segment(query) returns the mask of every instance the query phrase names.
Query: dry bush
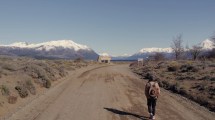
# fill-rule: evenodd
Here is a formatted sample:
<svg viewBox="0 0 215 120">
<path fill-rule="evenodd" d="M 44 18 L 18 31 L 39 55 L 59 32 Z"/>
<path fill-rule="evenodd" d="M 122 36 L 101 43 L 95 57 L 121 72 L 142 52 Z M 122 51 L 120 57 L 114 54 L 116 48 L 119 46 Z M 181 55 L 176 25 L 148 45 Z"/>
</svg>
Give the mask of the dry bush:
<svg viewBox="0 0 215 120">
<path fill-rule="evenodd" d="M 173 72 L 178 71 L 178 70 L 180 66 L 178 62 L 174 61 L 173 61 L 168 65 L 167 69 L 169 72 Z"/>
<path fill-rule="evenodd" d="M 51 81 L 49 80 L 45 81 L 44 80 L 43 86 L 46 88 L 50 88 L 51 86 Z"/>
<path fill-rule="evenodd" d="M 50 79 L 49 76 L 48 76 L 46 71 L 41 67 L 37 65 L 33 64 L 31 65 L 29 65 L 24 68 L 25 71 L 29 73 L 32 77 L 37 79 L 37 82 L 47 88 L 46 85 L 48 80 L 50 83 Z"/>
<path fill-rule="evenodd" d="M 36 95 L 36 89 L 31 80 L 26 80 L 25 83 L 24 87 L 25 85 L 26 87 L 32 95 Z"/>
<path fill-rule="evenodd" d="M 164 68 L 167 67 L 167 63 L 165 62 L 159 62 L 155 68 L 158 69 Z"/>
<path fill-rule="evenodd" d="M 84 59 L 82 58 L 78 58 L 73 61 L 76 63 L 84 62 Z"/>
<path fill-rule="evenodd" d="M 2 69 L 4 69 L 10 71 L 16 71 L 18 69 L 16 64 L 11 63 L 7 63 L 5 62 L 1 64 Z"/>
<path fill-rule="evenodd" d="M 160 86 L 175 93 L 179 94 L 198 103 L 203 106 L 207 108 L 211 111 L 215 111 L 215 80 L 215 74 L 214 61 L 192 61 L 182 60 L 180 61 L 167 61 L 163 62 L 155 63 L 156 67 L 150 67 L 154 65 L 154 64 L 149 66 L 149 65 L 138 66 L 134 64 L 130 65 L 131 70 L 145 79 L 146 78 L 150 78 L 151 74 L 148 73 L 154 72 L 160 78 L 158 82 Z M 172 72 L 167 72 L 169 71 L 174 71 Z M 184 80 L 182 81 L 177 81 L 179 80 Z M 199 68 L 204 68 L 205 69 L 201 69 Z"/>
<path fill-rule="evenodd" d="M 215 81 L 215 77 L 211 77 L 210 80 L 211 81 Z"/>
<path fill-rule="evenodd" d="M 160 53 L 159 52 L 155 53 L 153 56 L 152 54 L 152 59 L 156 60 L 154 61 L 158 61 L 165 60 L 166 59 L 164 53 Z"/>
<path fill-rule="evenodd" d="M 198 72 L 198 68 L 194 66 L 188 64 L 184 64 L 186 65 L 182 65 L 180 68 L 180 71 L 183 72 Z"/>
<path fill-rule="evenodd" d="M 204 76 L 198 80 L 210 80 L 211 78 L 211 76 L 207 75 Z"/>
<path fill-rule="evenodd" d="M 17 101 L 17 97 L 15 96 L 9 96 L 8 99 L 8 103 L 11 104 L 15 104 Z"/>
<path fill-rule="evenodd" d="M 176 80 L 195 80 L 196 78 L 192 76 L 178 76 L 177 75 Z"/>
<path fill-rule="evenodd" d="M 17 86 L 15 88 L 18 92 L 21 98 L 24 98 L 28 96 L 28 92 L 26 86 L 21 82 L 19 82 Z"/>
<path fill-rule="evenodd" d="M 2 95 L 5 96 L 11 95 L 10 94 L 10 92 L 9 88 L 5 85 L 1 85 L 0 87 Z"/>
</svg>

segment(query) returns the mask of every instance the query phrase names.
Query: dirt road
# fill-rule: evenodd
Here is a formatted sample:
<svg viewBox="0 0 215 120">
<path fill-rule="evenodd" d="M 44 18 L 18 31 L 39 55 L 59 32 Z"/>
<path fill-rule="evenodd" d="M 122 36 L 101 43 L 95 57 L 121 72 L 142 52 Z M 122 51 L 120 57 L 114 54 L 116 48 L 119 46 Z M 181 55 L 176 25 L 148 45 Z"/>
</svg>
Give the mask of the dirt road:
<svg viewBox="0 0 215 120">
<path fill-rule="evenodd" d="M 148 116 L 146 103 L 146 99 L 144 95 L 144 89 L 145 81 L 141 79 L 130 71 L 128 65 L 112 65 L 114 66 L 98 67 L 90 67 L 85 69 L 81 69 L 69 75 L 66 80 L 62 82 L 45 93 L 12 115 L 8 120 L 147 120 Z M 157 112 L 156 116 L 157 120 L 214 120 L 215 115 L 211 113 L 203 108 L 181 97 L 164 90 L 162 90 L 161 96 L 158 101 Z"/>
</svg>

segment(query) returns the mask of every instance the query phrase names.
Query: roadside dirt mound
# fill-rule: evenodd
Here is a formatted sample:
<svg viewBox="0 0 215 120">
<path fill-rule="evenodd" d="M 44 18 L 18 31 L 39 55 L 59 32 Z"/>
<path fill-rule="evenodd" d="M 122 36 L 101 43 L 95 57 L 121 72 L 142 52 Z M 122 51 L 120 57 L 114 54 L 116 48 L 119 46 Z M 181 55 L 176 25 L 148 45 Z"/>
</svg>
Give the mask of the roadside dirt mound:
<svg viewBox="0 0 215 120">
<path fill-rule="evenodd" d="M 80 68 L 88 66 L 91 63 L 83 61 L 57 60 L 39 60 L 31 58 L 20 57 L 16 57 L 0 56 L 0 116 L 2 116 L 17 108 L 17 106 L 23 105 L 24 104 L 31 99 L 35 98 L 38 95 L 42 93 L 52 86 L 54 86 L 59 83 L 62 79 L 63 78 L 68 75 L 68 71 L 73 71 Z"/>
</svg>

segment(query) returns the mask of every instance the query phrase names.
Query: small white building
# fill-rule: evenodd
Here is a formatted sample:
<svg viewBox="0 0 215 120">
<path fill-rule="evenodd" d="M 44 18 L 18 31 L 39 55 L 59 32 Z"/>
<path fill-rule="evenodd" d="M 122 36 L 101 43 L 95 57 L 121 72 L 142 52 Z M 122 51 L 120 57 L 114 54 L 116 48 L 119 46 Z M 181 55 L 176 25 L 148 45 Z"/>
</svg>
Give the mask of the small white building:
<svg viewBox="0 0 215 120">
<path fill-rule="evenodd" d="M 100 56 L 99 54 L 98 60 L 97 58 L 98 62 L 103 63 L 110 63 L 111 59 L 111 55 L 110 57 L 108 54 L 101 54 Z"/>
</svg>

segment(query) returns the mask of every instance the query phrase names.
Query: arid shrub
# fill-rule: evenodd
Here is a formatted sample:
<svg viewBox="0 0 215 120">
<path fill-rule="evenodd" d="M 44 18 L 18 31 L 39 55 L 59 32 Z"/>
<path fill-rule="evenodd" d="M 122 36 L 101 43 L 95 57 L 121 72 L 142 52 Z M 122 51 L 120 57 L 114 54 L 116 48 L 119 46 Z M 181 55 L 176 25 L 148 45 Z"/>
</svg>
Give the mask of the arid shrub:
<svg viewBox="0 0 215 120">
<path fill-rule="evenodd" d="M 48 80 L 43 83 L 43 84 L 45 88 L 50 88 L 51 86 L 51 82 L 52 81 Z"/>
<path fill-rule="evenodd" d="M 138 63 L 137 65 L 137 62 L 134 62 L 130 64 L 129 67 L 137 67 Z"/>
<path fill-rule="evenodd" d="M 174 72 L 178 70 L 179 68 L 179 64 L 176 62 L 174 61 L 173 60 L 167 68 L 169 72 Z"/>
<path fill-rule="evenodd" d="M 198 72 L 198 68 L 194 67 L 194 66 L 187 64 L 186 65 L 182 65 L 180 68 L 180 71 L 183 72 Z"/>
<path fill-rule="evenodd" d="M 208 103 L 207 99 L 203 96 L 196 96 L 194 97 L 194 101 L 195 101 L 201 105 L 203 106 L 207 106 L 208 104 Z"/>
<path fill-rule="evenodd" d="M 187 94 L 187 90 L 186 92 L 185 88 L 181 87 L 179 91 L 179 95 L 180 94 L 184 96 L 188 95 Z"/>
<path fill-rule="evenodd" d="M 165 54 L 157 52 L 157 54 L 156 52 L 153 56 L 152 54 L 152 59 L 156 61 L 160 61 L 165 59 Z"/>
<path fill-rule="evenodd" d="M 171 72 L 177 71 L 178 68 L 175 66 L 168 66 L 168 71 Z"/>
<path fill-rule="evenodd" d="M 213 77 L 209 79 L 212 81 L 215 81 L 215 77 Z"/>
<path fill-rule="evenodd" d="M 36 95 L 36 89 L 31 80 L 26 80 L 25 83 L 26 88 L 27 88 L 32 95 Z"/>
<path fill-rule="evenodd" d="M 162 81 L 163 87 L 163 88 L 168 89 L 170 88 L 170 83 L 167 81 Z"/>
<path fill-rule="evenodd" d="M 195 80 L 196 78 L 192 76 L 180 76 L 176 77 L 176 80 Z"/>
<path fill-rule="evenodd" d="M 179 93 L 180 90 L 179 85 L 178 83 L 171 85 L 170 88 L 171 91 L 177 93 Z"/>
<path fill-rule="evenodd" d="M 165 68 L 167 65 L 167 63 L 165 62 L 159 62 L 156 67 L 156 69 Z"/>
<path fill-rule="evenodd" d="M 75 63 L 84 62 L 84 59 L 82 58 L 78 58 L 74 60 Z"/>
<path fill-rule="evenodd" d="M 66 76 L 67 72 L 66 72 L 64 67 L 62 65 L 59 69 L 59 75 L 62 77 Z"/>
<path fill-rule="evenodd" d="M 15 88 L 18 92 L 21 98 L 24 98 L 28 96 L 28 92 L 26 88 L 24 87 L 26 86 L 20 85 L 16 86 Z"/>
<path fill-rule="evenodd" d="M 153 79 L 153 77 L 154 77 L 152 73 L 146 73 L 145 77 L 144 75 L 145 79 Z"/>
<path fill-rule="evenodd" d="M 44 86 L 45 88 L 47 81 L 51 80 L 50 79 L 49 76 L 47 74 L 46 70 L 44 70 L 41 66 L 33 64 L 34 65 L 29 65 L 24 68 L 24 70 L 30 74 L 33 78 L 37 77 L 36 80 L 37 78 L 37 83 L 38 83 Z"/>
<path fill-rule="evenodd" d="M 32 74 L 35 74 L 33 76 L 37 76 L 39 78 L 45 78 L 46 79 L 47 78 L 46 71 L 41 67 L 37 65 L 33 64 L 32 65 L 28 65 L 23 69 L 30 74 L 32 77 Z"/>
<path fill-rule="evenodd" d="M 211 77 L 207 75 L 205 77 L 204 75 L 201 79 L 200 77 L 200 80 L 210 80 L 211 78 Z"/>
<path fill-rule="evenodd" d="M 11 104 L 15 104 L 17 101 L 17 97 L 13 96 L 9 96 L 8 99 L 8 103 Z"/>
<path fill-rule="evenodd" d="M 209 94 L 215 97 L 215 88 L 210 88 L 209 90 Z"/>
<path fill-rule="evenodd" d="M 5 85 L 1 85 L 0 87 L 2 95 L 5 96 L 11 95 L 10 94 L 9 88 Z"/>
<path fill-rule="evenodd" d="M 3 63 L 1 67 L 4 69 L 11 71 L 16 71 L 17 70 L 17 66 L 15 64 Z"/>
</svg>

